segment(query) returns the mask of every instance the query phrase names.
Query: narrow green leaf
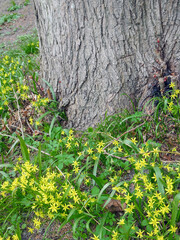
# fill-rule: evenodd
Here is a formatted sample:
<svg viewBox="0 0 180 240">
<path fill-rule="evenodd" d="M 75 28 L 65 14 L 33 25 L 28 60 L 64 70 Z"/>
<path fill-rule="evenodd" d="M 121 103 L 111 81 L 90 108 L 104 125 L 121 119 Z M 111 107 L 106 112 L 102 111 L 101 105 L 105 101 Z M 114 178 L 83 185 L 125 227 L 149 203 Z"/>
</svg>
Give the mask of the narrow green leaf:
<svg viewBox="0 0 180 240">
<path fill-rule="evenodd" d="M 156 175 L 158 187 L 159 192 L 163 195 L 165 194 L 165 192 L 164 187 L 162 181 L 163 183 L 163 181 L 160 169 L 158 168 L 160 167 L 154 167 L 154 170 Z"/>
<path fill-rule="evenodd" d="M 45 240 L 45 239 L 47 232 L 49 229 L 51 225 L 59 215 L 58 213 L 51 221 L 47 227 L 44 234 L 43 239 L 44 240 Z"/>
<path fill-rule="evenodd" d="M 0 168 L 4 168 L 13 167 L 13 165 L 8 163 L 2 163 L 4 164 L 0 164 Z"/>
<path fill-rule="evenodd" d="M 41 151 L 41 143 L 39 143 L 39 147 L 37 159 L 39 164 L 39 177 L 41 177 L 42 171 L 42 164 Z"/>
<path fill-rule="evenodd" d="M 14 148 L 19 141 L 18 138 L 13 144 L 9 150 L 7 154 L 7 155 L 13 150 L 11 149 L 15 149 Z"/>
<path fill-rule="evenodd" d="M 62 223 L 58 230 L 58 232 L 66 225 L 69 220 L 76 210 L 74 207 L 69 213 L 69 215 L 68 215 L 66 220 Z"/>
<path fill-rule="evenodd" d="M 91 218 L 87 221 L 86 226 L 87 231 L 91 233 L 92 235 L 93 233 L 91 230 L 89 224 L 90 226 L 90 222 L 94 219 L 92 218 Z"/>
<path fill-rule="evenodd" d="M 100 188 L 102 188 L 104 184 L 104 181 L 99 177 L 94 176 L 93 174 L 89 174 L 89 178 L 90 176 L 96 183 Z"/>
<path fill-rule="evenodd" d="M 97 170 L 99 161 L 99 157 L 95 162 L 93 170 L 93 174 L 96 178 Z M 93 179 L 93 185 L 95 185 L 95 181 Z"/>
<path fill-rule="evenodd" d="M 97 200 L 97 204 L 100 200 L 101 196 L 103 193 L 112 183 L 106 183 L 101 190 L 99 194 Z"/>
<path fill-rule="evenodd" d="M 180 199 L 180 193 L 178 193 L 175 197 L 172 204 L 172 210 L 171 225 L 173 225 L 174 226 L 176 222 L 176 219 L 178 211 Z"/>
<path fill-rule="evenodd" d="M 11 180 L 8 174 L 3 171 L 0 171 L 0 174 L 6 178 L 6 179 Z"/>
<path fill-rule="evenodd" d="M 21 150 L 23 157 L 24 160 L 26 161 L 30 160 L 28 150 L 24 140 L 23 141 L 22 137 L 18 136 L 20 142 Z"/>
<path fill-rule="evenodd" d="M 65 199 L 72 187 L 70 184 L 69 187 L 68 187 L 63 195 L 63 202 Z"/>
<path fill-rule="evenodd" d="M 56 97 L 52 87 L 49 82 L 48 82 L 44 79 L 42 79 L 48 86 L 52 94 L 54 100 L 56 101 Z"/>
<path fill-rule="evenodd" d="M 60 113 L 56 113 L 56 114 L 52 120 L 50 126 L 49 131 L 49 135 L 51 138 L 51 134 L 55 121 L 56 121 L 59 114 Z"/>
<path fill-rule="evenodd" d="M 113 190 L 110 195 L 106 202 L 103 206 L 103 210 L 111 200 L 114 195 L 116 191 L 117 190 Z M 119 183 L 115 186 L 118 187 L 124 184 L 124 181 Z M 98 199 L 97 198 L 97 200 L 98 200 Z"/>
<path fill-rule="evenodd" d="M 73 229 L 73 236 L 77 235 L 76 234 L 76 230 L 78 226 L 79 221 L 85 217 L 86 216 L 82 216 L 78 218 L 74 221 L 73 227 L 72 231 Z"/>
<path fill-rule="evenodd" d="M 103 227 L 105 223 L 105 221 L 108 215 L 108 212 L 105 212 L 103 215 L 103 216 L 100 221 L 99 232 L 99 238 L 102 239 L 103 239 L 102 233 L 103 231 Z"/>
</svg>

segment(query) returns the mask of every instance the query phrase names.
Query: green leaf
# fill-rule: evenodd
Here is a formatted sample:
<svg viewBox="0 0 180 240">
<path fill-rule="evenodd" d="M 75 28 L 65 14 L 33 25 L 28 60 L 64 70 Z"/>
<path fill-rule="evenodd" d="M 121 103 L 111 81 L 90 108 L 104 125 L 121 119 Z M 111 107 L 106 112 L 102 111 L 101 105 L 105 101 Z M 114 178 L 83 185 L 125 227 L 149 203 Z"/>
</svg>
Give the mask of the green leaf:
<svg viewBox="0 0 180 240">
<path fill-rule="evenodd" d="M 93 132 L 94 131 L 92 127 L 89 127 L 88 130 L 88 132 Z"/>
<path fill-rule="evenodd" d="M 13 167 L 13 165 L 8 163 L 3 163 L 5 164 L 0 164 L 0 168 L 4 168 Z"/>
<path fill-rule="evenodd" d="M 73 227 L 72 231 L 73 229 L 73 238 L 76 234 L 76 230 L 78 226 L 78 224 L 81 219 L 85 218 L 85 216 L 82 216 L 78 218 L 74 221 Z"/>
<path fill-rule="evenodd" d="M 92 178 L 96 183 L 99 187 L 100 188 L 102 188 L 104 186 L 104 182 L 105 182 L 101 177 L 97 177 L 92 174 L 87 175 Z"/>
<path fill-rule="evenodd" d="M 158 187 L 159 192 L 163 195 L 165 195 L 165 192 L 164 187 L 162 183 L 163 181 L 160 169 L 158 168 L 160 167 L 154 167 L 154 170 L 156 175 Z"/>
<path fill-rule="evenodd" d="M 106 219 L 108 215 L 108 212 L 105 212 L 103 215 L 103 216 L 100 221 L 99 232 L 99 238 L 102 239 L 103 239 L 104 235 L 103 237 L 102 235 L 104 228 L 103 227 L 105 223 Z"/>
<path fill-rule="evenodd" d="M 91 233 L 92 235 L 93 233 L 91 230 L 89 224 L 90 226 L 90 222 L 94 219 L 92 218 L 91 218 L 87 221 L 86 226 L 87 231 Z"/>
<path fill-rule="evenodd" d="M 76 211 L 76 210 L 74 207 L 69 213 L 69 215 L 68 215 L 66 220 L 62 223 L 58 230 L 58 232 L 62 229 L 73 215 Z"/>
<path fill-rule="evenodd" d="M 47 227 L 44 234 L 43 239 L 44 240 L 48 230 L 49 230 L 49 229 L 51 225 L 59 215 L 58 213 L 51 221 Z"/>
<path fill-rule="evenodd" d="M 172 210 L 171 225 L 173 225 L 174 226 L 176 222 L 176 219 L 178 211 L 180 199 L 180 193 L 178 193 L 175 197 L 172 204 Z"/>
<path fill-rule="evenodd" d="M 42 168 L 42 164 L 41 153 L 41 143 L 39 143 L 39 147 L 37 159 L 39 164 L 39 177 L 41 177 Z"/>
<path fill-rule="evenodd" d="M 9 180 L 11 180 L 8 174 L 3 171 L 0 171 L 0 174 Z"/>
<path fill-rule="evenodd" d="M 92 196 L 93 195 L 97 195 L 100 191 L 98 187 L 96 186 L 94 186 L 91 191 Z"/>
<path fill-rule="evenodd" d="M 48 86 L 52 94 L 54 101 L 56 101 L 56 97 L 52 87 L 49 82 L 48 82 L 44 79 L 42 79 Z"/>
<path fill-rule="evenodd" d="M 99 194 L 97 199 L 97 203 L 99 203 L 100 200 L 103 193 L 106 189 L 107 188 L 113 183 L 106 183 L 101 190 Z"/>
<path fill-rule="evenodd" d="M 24 140 L 23 141 L 22 137 L 18 136 L 20 142 L 21 150 L 23 157 L 24 160 L 26 161 L 30 160 L 28 150 Z"/>
<path fill-rule="evenodd" d="M 116 190 L 113 190 L 110 195 L 103 207 L 103 210 L 111 200 L 112 198 L 116 192 Z M 124 181 L 123 181 L 119 183 L 114 187 L 118 187 L 124 184 Z M 99 199 L 99 196 L 98 197 Z M 97 200 L 98 202 L 98 199 Z"/>
<path fill-rule="evenodd" d="M 51 123 L 49 131 L 49 135 L 51 138 L 51 134 L 55 121 L 56 121 L 59 114 L 60 113 L 56 113 L 56 114 L 52 120 Z"/>
<path fill-rule="evenodd" d="M 142 226 L 146 226 L 150 223 L 146 220 L 148 219 L 144 219 L 141 224 Z"/>
<path fill-rule="evenodd" d="M 93 170 L 93 175 L 96 177 L 98 167 L 99 159 L 99 157 L 95 162 Z M 95 185 L 95 181 L 93 181 L 93 185 Z"/>
<path fill-rule="evenodd" d="M 14 148 L 19 141 L 18 138 L 13 144 L 9 150 L 7 154 L 7 155 L 13 150 L 11 149 L 15 149 Z"/>
</svg>

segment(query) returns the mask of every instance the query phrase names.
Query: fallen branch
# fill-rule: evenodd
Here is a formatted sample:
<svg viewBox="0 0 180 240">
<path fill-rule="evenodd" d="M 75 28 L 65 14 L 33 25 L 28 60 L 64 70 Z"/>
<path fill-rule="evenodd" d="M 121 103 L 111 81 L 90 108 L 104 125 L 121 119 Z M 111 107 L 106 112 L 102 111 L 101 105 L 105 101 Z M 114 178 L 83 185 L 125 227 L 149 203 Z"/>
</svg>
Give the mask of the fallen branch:
<svg viewBox="0 0 180 240">
<path fill-rule="evenodd" d="M 143 123 L 127 131 L 123 133 L 117 138 L 116 138 L 113 140 L 107 145 L 102 149 L 104 150 L 114 142 L 112 141 L 116 141 L 114 140 L 118 141 L 121 137 L 130 132 L 133 131 L 141 126 L 145 124 L 145 122 L 143 122 Z"/>
</svg>

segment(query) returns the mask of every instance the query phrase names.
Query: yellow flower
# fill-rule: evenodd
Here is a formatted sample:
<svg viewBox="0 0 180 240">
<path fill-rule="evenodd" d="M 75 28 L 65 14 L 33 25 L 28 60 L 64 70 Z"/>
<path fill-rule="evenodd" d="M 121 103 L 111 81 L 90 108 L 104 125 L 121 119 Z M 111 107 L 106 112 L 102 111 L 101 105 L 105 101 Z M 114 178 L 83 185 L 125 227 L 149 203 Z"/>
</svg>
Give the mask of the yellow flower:
<svg viewBox="0 0 180 240">
<path fill-rule="evenodd" d="M 143 193 L 139 190 L 135 192 L 136 197 L 142 199 L 143 195 Z"/>
<path fill-rule="evenodd" d="M 151 191 L 154 187 L 152 183 L 151 182 L 147 182 L 145 185 L 145 187 L 147 191 Z"/>
<path fill-rule="evenodd" d="M 139 153 L 141 154 L 145 153 L 144 149 L 142 148 L 138 149 L 140 150 Z"/>
<path fill-rule="evenodd" d="M 136 145 L 137 142 L 136 137 L 135 138 L 131 138 L 131 141 Z"/>
<path fill-rule="evenodd" d="M 58 208 L 57 204 L 55 203 L 54 203 L 50 205 L 52 206 L 48 209 L 52 212 L 57 212 Z"/>
<path fill-rule="evenodd" d="M 154 234 L 152 230 L 149 234 L 148 232 L 148 234 L 151 238 Z"/>
<path fill-rule="evenodd" d="M 79 164 L 76 160 L 71 164 L 75 167 L 77 167 Z"/>
<path fill-rule="evenodd" d="M 41 223 L 39 219 L 38 218 L 34 218 L 33 220 L 35 228 L 38 229 L 40 228 Z"/>
<path fill-rule="evenodd" d="M 105 143 L 102 141 L 98 143 L 99 148 L 100 147 L 104 147 Z"/>
<path fill-rule="evenodd" d="M 171 82 L 172 83 L 168 86 L 171 88 L 174 88 L 175 87 L 175 83 Z"/>
<path fill-rule="evenodd" d="M 176 152 L 177 151 L 176 147 L 172 149 L 172 152 Z"/>
<path fill-rule="evenodd" d="M 28 232 L 30 232 L 32 234 L 34 231 L 34 229 L 30 227 L 28 227 Z"/>
<path fill-rule="evenodd" d="M 71 129 L 69 131 L 70 136 L 71 135 L 75 132 Z"/>
<path fill-rule="evenodd" d="M 112 239 L 113 240 L 117 240 L 119 238 L 117 238 L 118 236 L 118 232 L 117 232 L 113 230 Z"/>
<path fill-rule="evenodd" d="M 157 236 L 157 239 L 160 240 L 164 240 L 164 237 L 162 236 Z"/>
<path fill-rule="evenodd" d="M 119 142 L 116 140 L 114 140 L 113 143 L 115 146 L 118 146 Z"/>
<path fill-rule="evenodd" d="M 79 167 L 74 167 L 73 171 L 77 174 L 79 171 Z"/>
<path fill-rule="evenodd" d="M 153 225 L 154 228 L 156 226 L 157 227 L 158 222 L 159 224 L 159 218 L 158 220 L 155 216 L 154 219 L 153 217 L 149 223 Z"/>
<path fill-rule="evenodd" d="M 9 184 L 9 183 L 10 182 L 6 181 L 1 185 L 1 189 L 5 189 Z"/>
<path fill-rule="evenodd" d="M 93 152 L 92 148 L 90 148 L 87 150 L 88 154 L 92 154 Z"/>
<path fill-rule="evenodd" d="M 123 219 L 119 220 L 120 221 L 116 224 L 120 225 L 124 225 L 125 223 L 125 219 Z"/>
<path fill-rule="evenodd" d="M 123 151 L 122 147 L 119 147 L 118 150 L 118 152 L 122 152 Z"/>
<path fill-rule="evenodd" d="M 19 240 L 19 238 L 17 234 L 15 235 L 13 235 L 12 238 L 14 240 Z"/>
<path fill-rule="evenodd" d="M 6 100 L 4 103 L 5 107 L 6 106 L 8 105 L 8 101 Z"/>
<path fill-rule="evenodd" d="M 79 157 L 83 155 L 83 152 L 78 152 Z"/>
<path fill-rule="evenodd" d="M 96 148 L 98 152 L 98 153 L 102 153 L 103 151 L 102 147 L 98 147 Z"/>
<path fill-rule="evenodd" d="M 71 143 L 69 142 L 68 142 L 65 144 L 67 148 L 70 148 L 71 147 Z"/>
<path fill-rule="evenodd" d="M 139 229 L 138 233 L 137 231 L 137 236 L 141 239 L 143 239 L 143 232 L 145 232 Z"/>
<path fill-rule="evenodd" d="M 138 161 L 134 164 L 135 166 L 135 168 L 138 172 L 138 170 L 141 170 L 142 166 L 140 161 Z"/>
<path fill-rule="evenodd" d="M 96 161 L 98 158 L 97 156 L 93 155 L 92 159 Z"/>
<path fill-rule="evenodd" d="M 160 212 L 161 210 L 162 215 L 165 215 L 165 213 L 169 213 L 170 209 L 169 210 L 169 205 L 163 205 L 165 206 L 161 207 Z"/>
<path fill-rule="evenodd" d="M 39 121 L 36 121 L 36 124 L 37 126 L 41 124 L 40 123 Z"/>
<path fill-rule="evenodd" d="M 70 141 L 74 140 L 74 138 L 71 134 L 68 138 L 68 141 Z"/>
<path fill-rule="evenodd" d="M 177 227 L 176 227 L 172 225 L 171 225 L 170 229 L 168 231 L 172 232 L 170 233 L 175 233 L 177 229 Z"/>
<path fill-rule="evenodd" d="M 91 239 L 94 240 L 100 240 L 99 237 L 94 234 L 93 238 L 92 236 Z"/>
</svg>

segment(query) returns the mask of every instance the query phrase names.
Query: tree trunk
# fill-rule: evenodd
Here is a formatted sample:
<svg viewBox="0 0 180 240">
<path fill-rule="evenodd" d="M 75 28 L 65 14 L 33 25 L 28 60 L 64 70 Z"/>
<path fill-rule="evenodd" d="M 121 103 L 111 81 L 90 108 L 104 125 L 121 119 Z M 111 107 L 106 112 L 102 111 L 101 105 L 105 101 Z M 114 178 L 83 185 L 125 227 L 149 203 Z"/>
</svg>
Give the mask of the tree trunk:
<svg viewBox="0 0 180 240">
<path fill-rule="evenodd" d="M 168 74 L 173 76 L 179 80 L 180 58 L 180 0 L 82 0 L 34 0 L 40 44 L 41 64 L 41 68 L 42 78 L 49 82 L 52 86 L 57 98 L 60 102 L 60 106 L 65 109 L 68 119 L 68 127 L 73 127 L 79 129 L 84 129 L 90 126 L 96 125 L 100 120 L 104 118 L 106 111 L 108 115 L 119 112 L 125 108 L 130 109 L 132 106 L 127 96 L 121 94 L 126 93 L 133 100 L 134 104 L 141 107 L 146 99 L 153 94 L 153 87 L 160 78 Z M 158 75 L 153 78 L 154 74 Z M 43 85 L 47 89 L 48 86 Z"/>
</svg>

